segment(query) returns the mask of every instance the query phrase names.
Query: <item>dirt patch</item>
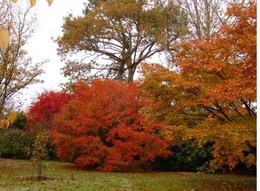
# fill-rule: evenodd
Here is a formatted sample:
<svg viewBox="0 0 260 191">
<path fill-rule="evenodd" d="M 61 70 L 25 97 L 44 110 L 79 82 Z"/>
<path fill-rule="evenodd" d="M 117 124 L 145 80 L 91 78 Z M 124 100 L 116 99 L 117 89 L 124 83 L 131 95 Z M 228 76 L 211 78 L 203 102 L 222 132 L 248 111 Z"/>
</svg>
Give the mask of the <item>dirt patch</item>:
<svg viewBox="0 0 260 191">
<path fill-rule="evenodd" d="M 32 181 L 37 181 L 35 182 L 42 181 L 50 181 L 54 180 L 54 178 L 45 176 L 33 176 L 29 177 L 25 177 L 21 179 L 23 180 Z"/>
</svg>

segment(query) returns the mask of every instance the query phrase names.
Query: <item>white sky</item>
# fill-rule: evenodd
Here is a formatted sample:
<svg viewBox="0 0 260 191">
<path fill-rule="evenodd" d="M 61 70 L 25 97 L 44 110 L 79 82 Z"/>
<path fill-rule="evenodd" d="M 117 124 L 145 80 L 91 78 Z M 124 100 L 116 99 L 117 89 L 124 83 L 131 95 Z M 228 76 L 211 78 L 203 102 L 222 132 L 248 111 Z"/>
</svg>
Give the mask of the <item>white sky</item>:
<svg viewBox="0 0 260 191">
<path fill-rule="evenodd" d="M 53 42 L 52 38 L 56 39 L 58 36 L 62 35 L 61 27 L 63 23 L 63 18 L 71 13 L 75 16 L 82 14 L 83 4 L 87 0 L 54 0 L 52 5 L 48 6 L 47 0 L 38 0 L 36 6 L 32 7 L 32 12 L 36 14 L 37 18 L 37 26 L 36 31 L 26 46 L 26 51 L 27 49 L 29 55 L 32 59 L 34 63 L 41 62 L 47 59 L 49 62 L 44 65 L 43 68 L 45 72 L 40 78 L 45 82 L 42 84 L 38 84 L 32 85 L 23 91 L 23 96 L 21 97 L 21 101 L 23 104 L 22 108 L 26 108 L 30 103 L 36 99 L 39 94 L 47 90 L 58 90 L 59 84 L 65 81 L 61 73 L 60 68 L 65 65 L 60 61 L 60 57 L 57 56 L 57 45 Z"/>
</svg>

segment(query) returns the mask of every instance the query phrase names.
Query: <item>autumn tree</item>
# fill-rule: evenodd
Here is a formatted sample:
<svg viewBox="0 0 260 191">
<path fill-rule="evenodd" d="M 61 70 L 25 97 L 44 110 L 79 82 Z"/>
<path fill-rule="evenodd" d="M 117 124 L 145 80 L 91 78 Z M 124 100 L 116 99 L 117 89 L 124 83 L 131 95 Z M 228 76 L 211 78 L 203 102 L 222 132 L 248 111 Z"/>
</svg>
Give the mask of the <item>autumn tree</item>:
<svg viewBox="0 0 260 191">
<path fill-rule="evenodd" d="M 71 98 L 71 95 L 67 93 L 50 91 L 51 92 L 46 92 L 41 94 L 36 102 L 32 104 L 27 114 L 27 128 L 34 130 L 34 128 L 40 130 L 44 129 L 48 130 L 52 125 L 54 115 L 60 112 L 63 105 L 67 103 Z"/>
<path fill-rule="evenodd" d="M 144 106 L 146 101 L 141 94 L 141 90 L 136 84 L 130 83 L 129 84 L 116 81 L 105 80 L 107 81 L 94 81 L 89 85 L 82 82 L 77 83 L 73 98 L 69 103 L 64 106 L 62 110 L 55 118 L 52 132 L 53 142 L 56 146 L 58 155 L 61 159 L 66 161 L 71 160 L 80 166 L 90 169 L 95 169 L 105 171 L 118 171 L 127 170 L 135 164 L 142 162 L 153 161 L 157 156 L 166 157 L 171 153 L 167 150 L 168 145 L 160 136 L 160 124 L 156 123 L 151 123 L 147 121 L 139 114 L 139 110 Z"/>
<path fill-rule="evenodd" d="M 186 15 L 174 1 L 169 1 L 163 4 L 156 1 L 109 0 L 101 1 L 90 1 L 91 4 L 85 9 L 85 15 L 80 17 L 69 16 L 65 18 L 65 22 L 63 26 L 63 35 L 57 39 L 59 54 L 66 63 L 66 65 L 63 69 L 64 74 L 70 81 L 87 80 L 94 78 L 109 78 L 121 80 L 132 81 L 137 67 L 140 63 L 158 53 L 169 49 L 171 43 L 175 41 L 185 34 L 186 30 Z"/>
<path fill-rule="evenodd" d="M 245 0 L 177 0 L 181 8 L 184 9 L 187 14 L 188 20 L 188 26 L 190 34 L 187 38 L 192 39 L 212 38 L 220 29 L 222 25 L 232 22 L 232 18 L 227 15 L 225 15 L 225 13 L 228 7 L 233 3 L 245 2 L 243 1 Z"/>
<path fill-rule="evenodd" d="M 43 172 L 46 167 L 43 162 L 43 161 L 47 159 L 48 153 L 48 144 L 49 136 L 48 132 L 44 131 L 40 131 L 35 138 L 33 146 L 32 159 L 31 157 L 32 163 L 37 173 L 37 180 L 45 180 L 46 178 L 47 177 L 43 176 L 44 172 Z"/>
<path fill-rule="evenodd" d="M 6 48 L 8 45 L 10 40 L 10 36 L 11 32 L 15 34 L 16 32 L 12 24 L 12 20 L 7 20 L 7 22 L 5 23 L 0 23 L 0 48 Z M 1 10 L 5 10 L 6 12 L 10 11 L 8 7 L 11 5 L 10 2 L 17 3 L 17 0 L 9 0 L 11 1 L 6 0 L 2 0 L 2 2 L 0 4 L 0 8 Z M 30 7 L 35 6 L 36 2 L 36 0 L 30 0 Z M 47 0 L 50 6 L 52 4 L 53 0 Z M 6 23 L 8 24 L 6 27 Z M 12 31 L 9 30 L 11 29 Z"/>
<path fill-rule="evenodd" d="M 241 4 L 235 4 L 227 10 L 227 15 L 233 18 L 234 22 L 231 24 L 226 24 L 222 26 L 220 31 L 211 39 L 193 40 L 180 44 L 175 64 L 178 68 L 178 71 L 173 71 L 158 65 L 144 65 L 143 70 L 144 75 L 143 86 L 147 93 L 152 99 L 156 100 L 157 106 L 153 108 L 146 109 L 146 113 L 156 122 L 158 120 L 164 122 L 165 136 L 175 143 L 182 143 L 188 140 L 195 138 L 200 146 L 208 142 L 212 142 L 214 147 L 212 166 L 215 168 L 227 167 L 231 169 L 235 168 L 238 164 L 243 164 L 248 167 L 256 165 L 256 1 L 250 1 L 249 3 Z"/>
<path fill-rule="evenodd" d="M 35 64 L 27 55 L 27 53 L 24 49 L 24 46 L 28 40 L 31 36 L 34 30 L 34 26 L 35 18 L 29 15 L 29 10 L 21 7 L 16 7 L 11 4 L 13 3 L 1 3 L 0 5 L 3 6 L 0 10 L 0 25 L 6 26 L 10 31 L 12 27 L 16 33 L 11 33 L 10 40 L 5 48 L 0 49 L 0 113 L 2 113 L 4 109 L 8 108 L 13 103 L 12 99 L 16 94 L 29 85 L 40 81 L 36 78 L 42 73 L 41 67 L 42 63 Z"/>
</svg>

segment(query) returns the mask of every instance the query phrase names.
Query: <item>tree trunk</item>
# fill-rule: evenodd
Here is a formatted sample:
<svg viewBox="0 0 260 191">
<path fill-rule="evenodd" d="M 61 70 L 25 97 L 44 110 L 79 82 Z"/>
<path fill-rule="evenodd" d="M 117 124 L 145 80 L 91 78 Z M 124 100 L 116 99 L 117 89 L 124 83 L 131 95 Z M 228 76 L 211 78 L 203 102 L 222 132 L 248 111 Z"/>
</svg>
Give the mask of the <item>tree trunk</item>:
<svg viewBox="0 0 260 191">
<path fill-rule="evenodd" d="M 119 71 L 118 72 L 118 73 L 116 77 L 116 80 L 123 81 L 123 73 L 125 72 Z"/>
<path fill-rule="evenodd" d="M 125 70 L 124 72 L 124 63 L 120 63 L 119 67 L 117 71 L 116 81 L 117 80 L 122 81 L 125 79 L 123 79 Z"/>
<path fill-rule="evenodd" d="M 127 81 L 128 83 L 133 82 L 134 75 L 136 67 L 130 67 L 128 70 L 128 74 Z"/>
</svg>

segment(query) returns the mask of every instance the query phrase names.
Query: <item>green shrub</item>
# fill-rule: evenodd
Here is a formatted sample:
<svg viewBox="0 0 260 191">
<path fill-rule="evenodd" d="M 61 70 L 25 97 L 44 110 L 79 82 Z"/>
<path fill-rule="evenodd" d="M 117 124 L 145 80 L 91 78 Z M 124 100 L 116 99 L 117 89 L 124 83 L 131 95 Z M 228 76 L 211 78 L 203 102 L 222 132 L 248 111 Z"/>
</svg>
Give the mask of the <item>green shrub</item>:
<svg viewBox="0 0 260 191">
<path fill-rule="evenodd" d="M 52 139 L 50 135 L 48 137 L 47 143 L 47 147 L 46 145 L 47 149 L 47 155 L 46 160 L 59 160 L 57 156 L 55 147 L 52 143 Z"/>
<path fill-rule="evenodd" d="M 17 113 L 17 117 L 13 123 L 12 122 L 11 128 L 21 129 L 25 129 L 24 128 L 27 122 L 27 119 L 25 114 L 21 112 L 22 113 Z"/>
<path fill-rule="evenodd" d="M 30 134 L 22 130 L 18 129 L 14 129 L 10 128 L 11 129 L 0 129 L 0 157 L 11 158 L 27 159 L 31 157 L 31 153 L 33 145 L 33 136 Z"/>
<path fill-rule="evenodd" d="M 171 149 L 174 154 L 171 156 L 165 159 L 161 158 L 157 158 L 154 163 L 157 170 L 170 171 L 190 171 L 194 172 L 201 171 L 207 171 L 210 163 L 210 161 L 212 158 L 212 152 L 214 148 L 213 147 L 211 143 L 207 143 L 202 147 L 198 147 L 192 142 L 194 141 L 190 141 L 180 146 L 173 146 Z"/>
</svg>

